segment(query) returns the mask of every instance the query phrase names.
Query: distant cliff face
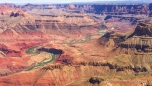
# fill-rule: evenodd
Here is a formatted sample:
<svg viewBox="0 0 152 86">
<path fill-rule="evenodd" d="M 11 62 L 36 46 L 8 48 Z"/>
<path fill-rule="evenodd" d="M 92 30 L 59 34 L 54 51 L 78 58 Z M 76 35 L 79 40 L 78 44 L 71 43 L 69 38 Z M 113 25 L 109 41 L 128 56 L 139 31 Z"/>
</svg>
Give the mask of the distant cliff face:
<svg viewBox="0 0 152 86">
<path fill-rule="evenodd" d="M 92 8 L 94 8 L 94 12 L 97 14 L 108 14 L 117 15 L 130 14 L 141 15 L 139 14 L 147 15 L 148 16 L 151 10 L 150 8 L 149 10 L 150 6 L 148 5 L 143 5 L 145 4 L 141 5 L 92 5 Z"/>
<path fill-rule="evenodd" d="M 89 13 L 102 14 L 117 15 L 129 14 L 136 15 L 142 15 L 151 16 L 152 14 L 152 4 L 138 4 L 122 5 L 110 5 L 106 4 L 100 5 L 84 4 L 73 4 L 72 7 L 76 9 L 72 9 L 75 10 L 82 10 L 82 8 L 84 12 Z M 66 5 L 65 3 L 64 7 L 63 5 L 56 5 L 56 7 L 60 7 L 58 8 L 62 7 L 66 8 L 67 7 L 72 5 Z"/>
<path fill-rule="evenodd" d="M 32 9 L 37 9 L 41 10 L 42 9 L 39 9 L 43 7 L 46 12 L 50 10 L 56 8 L 54 9 L 59 8 L 65 8 L 67 13 L 67 11 L 68 11 L 76 13 L 90 13 L 101 14 L 116 15 L 130 14 L 133 15 L 144 15 L 148 16 L 150 15 L 151 17 L 152 13 L 152 4 L 133 4 L 125 5 L 121 5 L 117 4 L 119 5 L 102 4 L 57 4 L 45 6 L 35 5 L 28 4 L 23 6 L 22 5 L 22 9 L 26 10 L 30 9 L 28 10 Z M 32 11 L 34 12 L 36 10 Z M 28 9 L 25 9 L 26 8 Z"/>
</svg>

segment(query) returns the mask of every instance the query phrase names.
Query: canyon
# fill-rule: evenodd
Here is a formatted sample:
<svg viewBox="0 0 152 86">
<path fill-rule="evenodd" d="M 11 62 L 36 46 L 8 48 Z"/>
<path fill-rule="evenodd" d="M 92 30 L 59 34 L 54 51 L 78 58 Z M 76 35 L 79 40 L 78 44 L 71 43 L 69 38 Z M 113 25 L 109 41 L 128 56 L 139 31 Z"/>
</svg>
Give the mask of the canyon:
<svg viewBox="0 0 152 86">
<path fill-rule="evenodd" d="M 152 40 L 152 26 L 151 15 L 152 13 L 151 4 L 120 4 L 116 5 L 112 4 L 55 4 L 33 4 L 17 5 L 9 3 L 0 4 L 0 71 L 0 86 L 123 86 L 148 86 L 152 85 L 151 78 L 152 70 L 152 61 L 151 56 L 152 48 L 151 44 Z"/>
</svg>

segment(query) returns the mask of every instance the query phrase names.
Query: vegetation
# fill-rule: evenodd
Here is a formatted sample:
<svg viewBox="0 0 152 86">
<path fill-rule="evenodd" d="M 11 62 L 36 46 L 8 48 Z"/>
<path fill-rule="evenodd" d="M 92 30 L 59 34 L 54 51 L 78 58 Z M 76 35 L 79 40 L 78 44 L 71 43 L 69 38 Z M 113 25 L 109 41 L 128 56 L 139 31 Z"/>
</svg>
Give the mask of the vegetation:
<svg viewBox="0 0 152 86">
<path fill-rule="evenodd" d="M 26 71 L 28 71 L 39 68 L 39 67 L 44 66 L 44 65 L 49 63 L 55 60 L 56 58 L 55 54 L 52 54 L 51 52 L 51 56 L 49 55 L 50 60 L 48 60 L 45 58 L 40 62 L 35 65 L 31 67 Z"/>
<path fill-rule="evenodd" d="M 26 54 L 39 54 L 40 52 L 35 49 L 39 46 L 35 46 L 30 48 L 29 47 L 26 51 Z"/>
</svg>

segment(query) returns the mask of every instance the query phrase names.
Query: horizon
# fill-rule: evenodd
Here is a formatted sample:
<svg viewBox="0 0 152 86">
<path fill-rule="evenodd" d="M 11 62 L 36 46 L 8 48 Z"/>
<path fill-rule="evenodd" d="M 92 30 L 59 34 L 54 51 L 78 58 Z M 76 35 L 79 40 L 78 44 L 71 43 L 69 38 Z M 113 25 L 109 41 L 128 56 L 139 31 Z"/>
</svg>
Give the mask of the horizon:
<svg viewBox="0 0 152 86">
<path fill-rule="evenodd" d="M 58 0 L 53 1 L 47 0 L 31 0 L 33 1 L 29 0 L 24 1 L 18 0 L 4 0 L 6 1 L 2 0 L 4 1 L 0 0 L 0 3 L 13 3 L 17 4 L 21 3 L 19 4 L 23 3 L 21 4 L 25 3 L 23 4 L 28 3 L 38 4 L 47 3 L 85 3 L 89 2 L 87 3 L 92 2 L 112 2 L 110 1 L 115 2 L 115 1 L 118 2 L 116 1 L 120 2 L 118 1 L 122 2 L 125 1 L 138 2 L 138 1 L 141 2 L 152 2 L 152 0 L 145 1 L 141 0 L 76 0 L 78 1 L 72 0 L 64 0 L 66 1 Z"/>
</svg>

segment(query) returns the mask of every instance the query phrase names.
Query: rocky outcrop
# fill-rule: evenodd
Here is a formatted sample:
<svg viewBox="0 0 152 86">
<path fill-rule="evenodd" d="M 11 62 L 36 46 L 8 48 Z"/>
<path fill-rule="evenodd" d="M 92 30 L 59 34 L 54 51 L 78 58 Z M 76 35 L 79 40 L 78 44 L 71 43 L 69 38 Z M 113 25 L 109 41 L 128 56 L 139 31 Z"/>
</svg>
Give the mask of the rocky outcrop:
<svg viewBox="0 0 152 86">
<path fill-rule="evenodd" d="M 121 72 L 127 70 L 133 71 L 131 72 L 133 73 L 134 71 L 134 74 L 140 72 L 147 72 L 148 71 L 146 67 L 135 67 L 128 65 L 129 66 L 125 66 L 114 64 L 107 62 L 106 63 L 100 62 L 80 62 L 79 65 L 86 66 L 101 67 L 99 66 L 104 67 L 108 67 L 110 71 L 111 70 L 116 70 L 116 72 Z"/>
<path fill-rule="evenodd" d="M 3 15 L 10 15 L 11 11 L 13 11 L 13 9 L 5 5 L 1 7 L 0 8 L 0 14 Z"/>
<path fill-rule="evenodd" d="M 22 53 L 21 55 L 21 51 L 12 50 L 7 48 L 7 46 L 1 46 L 0 49 L 0 51 L 4 53 L 4 55 L 2 56 L 7 57 L 21 57 Z"/>
<path fill-rule="evenodd" d="M 9 15 L 10 17 L 14 17 L 21 16 L 25 17 L 29 16 L 29 14 L 25 12 L 24 12 L 20 9 L 18 8 L 14 9 L 5 5 L 1 7 L 0 8 L 0 14 L 3 15 Z"/>
<path fill-rule="evenodd" d="M 107 46 L 105 47 L 110 47 L 119 46 L 117 45 L 125 40 L 125 35 L 117 33 L 113 31 L 110 32 L 108 32 L 102 36 L 99 40 L 101 40 L 100 43 L 102 45 Z"/>
<path fill-rule="evenodd" d="M 26 12 L 22 11 L 23 10 L 16 8 L 18 9 L 13 10 L 10 14 L 10 17 L 18 17 L 19 16 L 28 17 L 30 15 Z"/>
<path fill-rule="evenodd" d="M 101 44 L 106 44 L 110 39 L 113 40 L 114 40 L 115 46 L 117 46 L 127 48 L 127 47 L 130 48 L 136 48 L 138 51 L 138 49 L 145 50 L 143 49 L 151 46 L 151 32 L 152 34 L 151 29 L 152 28 L 150 23 L 141 23 L 139 24 L 138 24 L 134 31 L 135 32 L 133 32 L 130 34 L 123 34 L 117 33 L 113 31 L 114 32 L 109 32 L 105 34 L 105 35 L 101 37 Z M 141 48 L 138 47 L 142 46 L 141 47 Z"/>
<path fill-rule="evenodd" d="M 127 70 L 124 68 L 128 68 L 132 70 L 137 73 L 140 72 L 146 72 L 152 69 L 151 64 L 152 60 L 151 59 L 152 54 L 151 43 L 152 36 L 151 34 L 152 24 L 150 23 L 141 23 L 139 24 L 138 24 L 134 31 L 126 34 L 121 34 L 117 32 L 111 32 L 107 33 L 103 36 L 101 38 L 101 42 L 100 40 L 101 45 L 105 46 L 110 48 L 111 56 L 114 58 L 110 58 L 112 59 L 107 61 L 112 65 L 110 65 L 106 64 L 110 67 L 115 69 L 115 67 L 117 71 L 122 71 Z M 123 60 L 124 59 L 126 60 Z M 130 60 L 127 60 L 128 59 Z"/>
<path fill-rule="evenodd" d="M 119 45 L 120 46 L 126 45 L 126 47 L 132 48 L 136 48 L 136 50 L 140 50 L 139 49 L 145 52 L 150 51 L 152 45 L 151 44 L 151 38 L 152 40 L 151 35 L 152 37 L 151 33 L 152 33 L 151 31 L 152 27 L 150 23 L 139 23 L 141 24 L 137 25 L 137 27 L 136 27 L 134 32 L 128 36 L 126 40 Z"/>
<path fill-rule="evenodd" d="M 6 35 L 18 35 L 18 33 L 15 33 L 17 32 L 12 29 L 6 29 L 6 30 L 1 33 L 1 34 Z"/>
</svg>

